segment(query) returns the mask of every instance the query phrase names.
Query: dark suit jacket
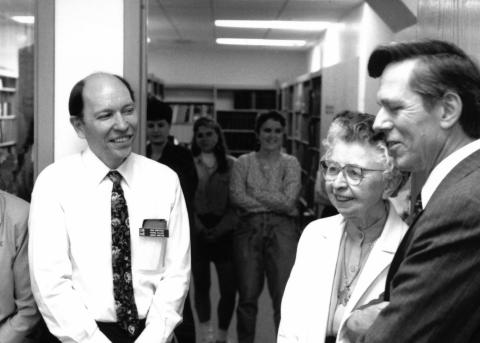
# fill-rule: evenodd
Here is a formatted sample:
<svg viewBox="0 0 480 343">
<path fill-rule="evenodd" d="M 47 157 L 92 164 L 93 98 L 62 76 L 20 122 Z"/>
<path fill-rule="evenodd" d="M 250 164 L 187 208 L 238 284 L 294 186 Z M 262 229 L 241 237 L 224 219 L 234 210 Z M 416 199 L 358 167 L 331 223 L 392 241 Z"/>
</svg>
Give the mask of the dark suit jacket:
<svg viewBox="0 0 480 343">
<path fill-rule="evenodd" d="M 457 343 L 480 342 L 480 151 L 477 151 L 462 161 L 446 176 L 434 193 L 424 210 L 413 222 L 394 256 L 387 278 L 385 297 L 390 303 L 380 314 L 365 336 L 359 341 L 373 343 L 418 343 L 435 342 Z"/>
</svg>

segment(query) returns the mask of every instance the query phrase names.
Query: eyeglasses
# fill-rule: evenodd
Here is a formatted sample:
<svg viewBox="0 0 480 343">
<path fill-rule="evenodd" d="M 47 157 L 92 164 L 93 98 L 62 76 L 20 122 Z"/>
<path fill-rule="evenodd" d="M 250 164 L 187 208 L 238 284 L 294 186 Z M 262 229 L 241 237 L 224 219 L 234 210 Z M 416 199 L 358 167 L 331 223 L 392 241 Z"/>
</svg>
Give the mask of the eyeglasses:
<svg viewBox="0 0 480 343">
<path fill-rule="evenodd" d="M 322 173 L 326 181 L 331 181 L 335 180 L 341 171 L 349 184 L 354 186 L 360 184 L 364 177 L 367 172 L 384 171 L 384 169 L 374 169 L 364 168 L 357 165 L 347 164 L 342 167 L 339 163 L 333 161 L 326 160 L 322 160 L 320 163 L 322 169 Z"/>
</svg>

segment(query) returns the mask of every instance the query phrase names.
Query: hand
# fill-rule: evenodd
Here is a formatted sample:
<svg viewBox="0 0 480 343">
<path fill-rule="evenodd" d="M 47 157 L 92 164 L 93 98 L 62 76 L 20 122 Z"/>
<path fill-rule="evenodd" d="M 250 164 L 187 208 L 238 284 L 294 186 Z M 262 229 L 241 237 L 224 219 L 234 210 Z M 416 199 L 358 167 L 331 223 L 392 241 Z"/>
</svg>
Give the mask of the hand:
<svg viewBox="0 0 480 343">
<path fill-rule="evenodd" d="M 377 317 L 381 310 L 387 306 L 390 302 L 381 301 L 383 302 L 370 303 L 366 305 L 359 308 L 351 313 L 344 326 L 344 330 L 346 338 L 351 342 L 355 342 L 358 338 L 365 334 Z"/>
</svg>

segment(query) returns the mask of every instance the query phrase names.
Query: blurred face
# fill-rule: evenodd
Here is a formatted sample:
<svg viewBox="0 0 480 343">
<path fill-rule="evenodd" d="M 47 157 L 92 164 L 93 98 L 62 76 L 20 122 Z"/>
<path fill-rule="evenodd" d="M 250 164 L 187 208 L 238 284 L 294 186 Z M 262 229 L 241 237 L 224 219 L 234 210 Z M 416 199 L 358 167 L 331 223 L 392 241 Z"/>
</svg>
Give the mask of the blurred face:
<svg viewBox="0 0 480 343">
<path fill-rule="evenodd" d="M 147 121 L 147 138 L 151 144 L 162 145 L 167 143 L 170 132 L 171 125 L 165 120 L 161 119 L 162 120 Z"/>
<path fill-rule="evenodd" d="M 374 218 L 378 212 L 384 210 L 383 198 L 386 185 L 382 171 L 367 171 L 359 184 L 354 186 L 350 184 L 341 171 L 333 180 L 325 180 L 327 194 L 333 206 L 347 219 L 352 219 L 359 218 L 368 222 L 370 218 Z M 385 167 L 382 154 L 378 149 L 367 144 L 353 143 L 347 143 L 337 139 L 327 160 L 337 163 L 342 167 L 347 164 L 351 164 L 370 169 L 378 169 L 383 170 Z"/>
<path fill-rule="evenodd" d="M 83 118 L 71 118 L 72 123 L 79 136 L 86 139 L 90 148 L 97 157 L 106 165 L 112 169 L 117 168 L 128 156 L 131 153 L 133 141 L 136 133 L 138 118 L 134 103 L 131 98 L 127 88 L 122 82 L 112 75 L 96 74 L 87 79 L 84 87 L 83 94 L 84 105 L 83 114 Z"/>
<path fill-rule="evenodd" d="M 280 123 L 280 122 L 276 121 L 272 119 L 268 119 L 259 129 L 258 137 L 260 144 L 260 150 L 267 151 L 278 151 L 281 149 L 283 142 L 284 129 Z"/>
<path fill-rule="evenodd" d="M 218 136 L 214 129 L 206 126 L 200 126 L 197 131 L 195 135 L 196 142 L 198 146 L 203 153 L 212 153 L 215 147 L 218 142 Z"/>
<path fill-rule="evenodd" d="M 399 169 L 407 171 L 429 170 L 434 167 L 436 163 L 435 159 L 444 143 L 445 135 L 440 126 L 441 107 L 438 105 L 429 111 L 424 107 L 421 96 L 411 90 L 409 83 L 416 61 L 409 60 L 388 65 L 381 76 L 380 85 L 377 95 L 378 101 L 381 107 L 377 115 L 373 126 L 375 130 L 380 130 L 386 133 L 388 149 Z"/>
</svg>

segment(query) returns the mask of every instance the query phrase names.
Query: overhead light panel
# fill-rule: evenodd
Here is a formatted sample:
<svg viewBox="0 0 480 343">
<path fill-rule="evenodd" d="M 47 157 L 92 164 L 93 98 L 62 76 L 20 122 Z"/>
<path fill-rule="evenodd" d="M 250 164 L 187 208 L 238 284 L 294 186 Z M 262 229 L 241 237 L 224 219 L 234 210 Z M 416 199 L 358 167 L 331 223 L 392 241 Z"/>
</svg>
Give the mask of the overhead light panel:
<svg viewBox="0 0 480 343">
<path fill-rule="evenodd" d="M 302 31 L 322 31 L 333 25 L 334 23 L 323 21 L 289 21 L 267 20 L 215 20 L 215 26 L 220 27 L 243 28 L 271 29 L 295 30 Z"/>
<path fill-rule="evenodd" d="M 217 38 L 216 40 L 217 44 L 234 45 L 238 45 L 261 46 L 266 46 L 289 47 L 301 47 L 306 45 L 306 40 L 290 40 L 268 39 L 257 39 L 235 38 Z"/>
<path fill-rule="evenodd" d="M 19 23 L 24 24 L 34 24 L 35 19 L 34 16 L 12 16 L 11 19 Z"/>
</svg>

